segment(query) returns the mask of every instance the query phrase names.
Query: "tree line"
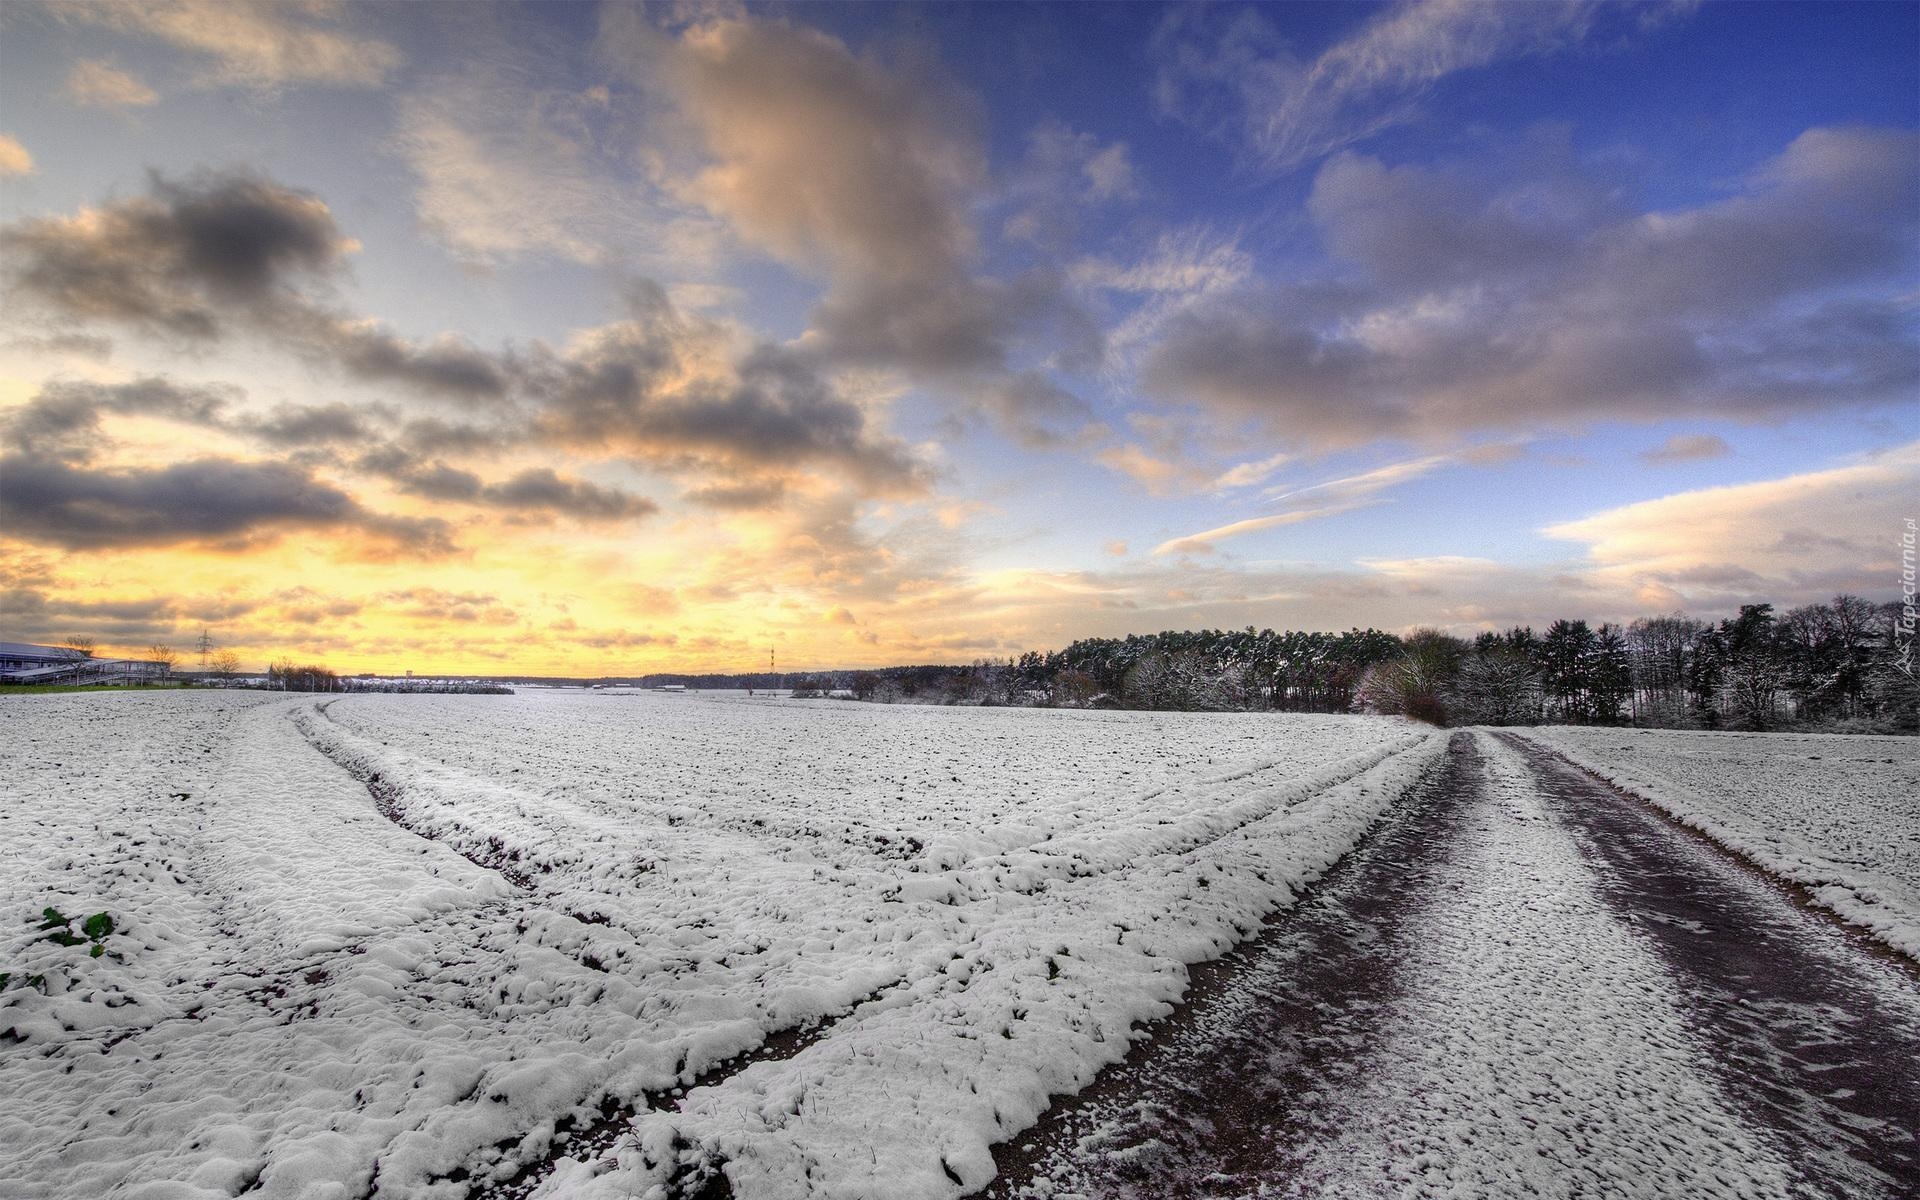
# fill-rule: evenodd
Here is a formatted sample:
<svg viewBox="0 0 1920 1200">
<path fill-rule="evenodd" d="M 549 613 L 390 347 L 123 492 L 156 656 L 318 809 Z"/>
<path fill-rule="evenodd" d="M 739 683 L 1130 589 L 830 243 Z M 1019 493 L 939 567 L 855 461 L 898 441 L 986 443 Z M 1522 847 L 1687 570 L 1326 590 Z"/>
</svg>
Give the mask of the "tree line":
<svg viewBox="0 0 1920 1200">
<path fill-rule="evenodd" d="M 1374 712 L 1401 714 L 1438 724 L 1582 723 L 1763 730 L 1786 727 L 1914 731 L 1920 702 L 1901 606 L 1844 596 L 1780 613 L 1770 604 L 1743 605 L 1737 614 L 1714 622 L 1681 615 L 1642 618 L 1622 626 L 1567 619 L 1467 639 L 1429 629 L 1397 635 L 1370 628 L 1334 633 L 1246 629 L 1185 631 L 1075 641 L 1064 649 L 956 666 L 919 666 L 786 676 L 799 694 L 843 689 L 859 699 L 876 701 L 1208 711 Z"/>
</svg>

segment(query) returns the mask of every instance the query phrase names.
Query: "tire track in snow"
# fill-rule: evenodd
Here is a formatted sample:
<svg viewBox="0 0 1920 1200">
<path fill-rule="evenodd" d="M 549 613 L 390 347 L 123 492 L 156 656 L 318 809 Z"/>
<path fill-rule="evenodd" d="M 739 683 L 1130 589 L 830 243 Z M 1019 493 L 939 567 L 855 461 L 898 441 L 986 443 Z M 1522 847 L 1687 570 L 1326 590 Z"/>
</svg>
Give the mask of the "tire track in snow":
<svg viewBox="0 0 1920 1200">
<path fill-rule="evenodd" d="M 1233 1195 L 1298 1168 L 1298 1156 L 1330 1134 L 1322 1099 L 1352 1084 L 1364 1049 L 1378 1041 L 1387 1003 L 1403 991 L 1397 960 L 1399 929 L 1417 913 L 1436 874 L 1447 868 L 1475 762 L 1470 738 L 1455 734 L 1445 753 L 1383 823 L 1292 906 L 1268 918 L 1263 932 L 1220 959 L 1193 967 L 1189 993 L 1176 1013 L 1149 1027 L 1126 1059 L 1075 1096 L 1060 1098 L 1035 1127 L 994 1151 L 999 1175 L 983 1195 L 991 1200 L 1060 1194 L 1139 1198 Z"/>
<path fill-rule="evenodd" d="M 1504 732 L 1499 739 L 1524 756 L 1557 819 L 1573 831 L 1600 876 L 1602 896 L 1657 950 L 1682 994 L 1697 1035 L 1714 1048 L 1713 1061 L 1735 1101 L 1789 1151 L 1800 1195 L 1890 1197 L 1920 1186 L 1920 987 L 1911 963 L 1706 839 L 1553 752 Z"/>
<path fill-rule="evenodd" d="M 642 1093 L 636 1102 L 623 1102 L 610 1095 L 603 1099 L 598 1117 L 584 1123 L 565 1116 L 556 1121 L 552 1148 L 545 1158 L 528 1162 L 506 1179 L 476 1181 L 468 1193 L 470 1200 L 521 1200 L 539 1191 L 563 1157 L 592 1161 L 610 1152 L 626 1134 L 635 1118 L 645 1113 L 675 1107 L 680 1100 L 698 1090 L 716 1087 L 757 1064 L 783 1061 L 795 1057 L 901 985 L 896 981 L 872 992 L 839 1014 L 769 1030 L 762 1042 L 686 1077 L 690 1065 L 682 1058 L 683 1081 L 670 1088 Z M 495 853 L 480 853 L 417 827 L 408 820 L 404 788 L 351 755 L 341 753 L 317 735 L 305 711 L 291 713 L 292 722 L 314 749 L 364 785 L 380 815 L 414 835 L 444 844 L 478 866 L 495 871 L 535 902 L 538 880 L 496 840 Z M 674 1195 L 693 1200 L 724 1200 L 733 1195 L 717 1165 L 693 1161 L 675 1182 Z M 328 710 L 336 700 L 315 704 L 310 711 L 331 722 Z M 464 1169 L 444 1177 L 449 1182 L 466 1182 L 471 1178 Z M 585 924 L 598 924 L 574 912 L 563 915 Z M 378 1172 L 366 1195 L 378 1194 Z"/>
<path fill-rule="evenodd" d="M 987 1191 L 991 1197 L 1572 1196 L 1884 1197 L 1910 1194 L 1916 1179 L 1910 1131 L 1920 1124 L 1913 1095 L 1920 1048 L 1906 1016 L 1920 1000 L 1907 977 L 1750 879 L 1745 887 L 1637 806 L 1550 757 L 1534 758 L 1488 736 L 1460 734 L 1441 782 L 1415 797 L 1296 909 L 1145 1047 L 998 1155 L 1007 1174 Z M 1650 834 L 1619 822 L 1653 822 Z"/>
</svg>

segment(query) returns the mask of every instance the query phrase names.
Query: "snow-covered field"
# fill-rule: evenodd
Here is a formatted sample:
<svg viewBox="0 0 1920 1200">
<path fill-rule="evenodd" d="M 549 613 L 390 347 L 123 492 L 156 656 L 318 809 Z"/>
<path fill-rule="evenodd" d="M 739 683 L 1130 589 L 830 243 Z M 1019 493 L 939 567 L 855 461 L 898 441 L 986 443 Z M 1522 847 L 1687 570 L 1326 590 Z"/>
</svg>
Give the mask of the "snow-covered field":
<svg viewBox="0 0 1920 1200">
<path fill-rule="evenodd" d="M 1920 743 L 1913 738 L 1552 727 L 1518 731 L 1657 806 L 1776 875 L 1806 887 L 1815 900 L 1909 956 L 1920 960 Z"/>
<path fill-rule="evenodd" d="M 994 1170 L 988 1147 L 1028 1127 L 1053 1093 L 1074 1091 L 1125 1051 L 1134 1024 L 1164 1014 L 1185 988 L 1187 964 L 1218 954 L 1337 859 L 1444 748 L 1446 737 L 1388 719 L 939 709 L 729 697 L 532 692 L 512 697 L 188 693 L 19 697 L 0 702 L 7 794 L 0 818 L 0 1188 L 3 1197 L 441 1197 L 493 1194 L 628 1196 L 691 1185 L 720 1164 L 738 1197 L 949 1197 L 983 1184 Z M 114 918 L 102 955 L 49 942 L 36 927 L 43 907 Z"/>
</svg>

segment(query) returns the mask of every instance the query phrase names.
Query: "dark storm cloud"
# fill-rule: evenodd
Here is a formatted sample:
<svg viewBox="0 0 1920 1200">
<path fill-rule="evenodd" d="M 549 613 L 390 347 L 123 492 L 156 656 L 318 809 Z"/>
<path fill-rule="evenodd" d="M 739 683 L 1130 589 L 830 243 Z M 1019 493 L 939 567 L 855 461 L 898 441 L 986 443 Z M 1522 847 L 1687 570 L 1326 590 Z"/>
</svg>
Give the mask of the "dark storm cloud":
<svg viewBox="0 0 1920 1200">
<path fill-rule="evenodd" d="M 203 458 L 155 469 L 86 469 L 67 463 L 14 455 L 0 461 L 0 525 L 13 537 L 73 549 L 202 543 L 236 548 L 298 529 L 360 532 L 420 553 L 439 553 L 451 548 L 444 523 L 371 513 L 345 492 L 290 464 Z"/>
<path fill-rule="evenodd" d="M 1691 415 L 1759 417 L 1807 407 L 1894 401 L 1920 382 L 1911 312 L 1889 292 L 1913 270 L 1920 153 L 1913 133 L 1826 128 L 1805 133 L 1725 200 L 1678 212 L 1629 211 L 1567 158 L 1553 171 L 1531 158 L 1524 172 L 1504 173 L 1497 162 L 1470 173 L 1388 167 L 1373 159 L 1341 156 L 1321 170 L 1308 207 L 1341 272 L 1337 278 L 1238 291 L 1201 302 L 1171 320 L 1143 366 L 1149 388 L 1313 445 L 1353 444 L 1380 437 Z"/>
</svg>

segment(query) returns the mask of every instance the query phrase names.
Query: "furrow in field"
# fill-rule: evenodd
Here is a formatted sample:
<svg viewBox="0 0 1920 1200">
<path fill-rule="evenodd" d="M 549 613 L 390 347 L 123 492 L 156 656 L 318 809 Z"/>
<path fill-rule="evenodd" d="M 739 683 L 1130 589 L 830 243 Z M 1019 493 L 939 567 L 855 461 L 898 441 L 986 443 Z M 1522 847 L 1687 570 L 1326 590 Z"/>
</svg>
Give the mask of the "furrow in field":
<svg viewBox="0 0 1920 1200">
<path fill-rule="evenodd" d="M 1126 1052 L 1142 1024 L 1170 1012 L 1188 984 L 1188 965 L 1216 957 L 1260 928 L 1264 918 L 1333 865 L 1442 753 L 1445 739 L 1429 738 L 1360 775 L 1187 853 L 1085 880 L 1078 888 L 1000 897 L 956 949 L 942 988 L 907 1007 L 884 1008 L 847 1023 L 794 1059 L 745 1071 L 722 1086 L 690 1095 L 677 1110 L 644 1116 L 615 1169 L 598 1178 L 586 1167 L 556 1175 L 549 1196 L 612 1197 L 664 1186 L 692 1162 L 723 1170 L 736 1195 L 774 1200 L 811 1195 L 809 1186 L 852 1197 L 952 1197 L 984 1186 L 994 1171 L 990 1147 L 1032 1124 L 1054 1095 L 1075 1093 Z"/>
</svg>

